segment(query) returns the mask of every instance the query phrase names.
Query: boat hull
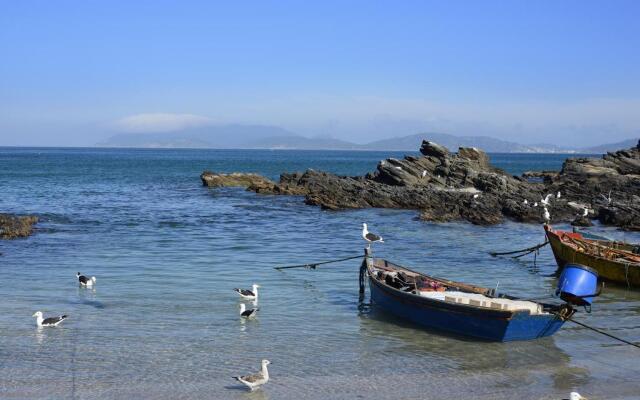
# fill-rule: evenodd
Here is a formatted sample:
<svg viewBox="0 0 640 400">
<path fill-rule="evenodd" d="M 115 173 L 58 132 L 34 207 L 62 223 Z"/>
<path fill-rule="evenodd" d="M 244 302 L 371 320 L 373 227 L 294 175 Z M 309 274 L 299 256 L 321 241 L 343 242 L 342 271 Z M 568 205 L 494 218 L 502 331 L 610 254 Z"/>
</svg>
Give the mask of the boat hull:
<svg viewBox="0 0 640 400">
<path fill-rule="evenodd" d="M 501 342 L 536 339 L 552 335 L 560 329 L 565 321 L 552 314 L 531 315 L 528 311 L 510 312 L 494 310 L 481 310 L 470 307 L 464 307 L 400 292 L 388 287 L 369 277 L 371 300 L 375 306 L 399 317 L 410 321 L 422 327 L 439 331 L 481 340 Z"/>
<path fill-rule="evenodd" d="M 614 261 L 578 251 L 570 246 L 563 243 L 560 237 L 561 234 L 572 234 L 564 232 L 556 231 L 547 228 L 546 234 L 551 246 L 554 257 L 557 263 L 559 273 L 568 264 L 581 264 L 592 268 L 597 271 L 600 279 L 636 288 L 640 287 L 640 268 L 636 266 Z"/>
</svg>

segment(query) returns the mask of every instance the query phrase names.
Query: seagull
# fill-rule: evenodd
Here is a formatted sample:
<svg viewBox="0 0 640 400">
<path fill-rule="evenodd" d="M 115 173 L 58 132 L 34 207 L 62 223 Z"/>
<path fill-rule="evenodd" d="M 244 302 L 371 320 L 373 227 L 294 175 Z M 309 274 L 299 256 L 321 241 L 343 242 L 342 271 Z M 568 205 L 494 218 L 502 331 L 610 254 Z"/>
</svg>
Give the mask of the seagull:
<svg viewBox="0 0 640 400">
<path fill-rule="evenodd" d="M 402 170 L 402 167 L 398 166 L 393 167 L 398 170 Z"/>
<path fill-rule="evenodd" d="M 528 200 L 526 199 L 524 199 L 523 204 L 526 205 L 528 204 Z"/>
<path fill-rule="evenodd" d="M 54 327 L 58 325 L 64 320 L 67 318 L 67 315 L 63 315 L 55 317 L 46 318 L 45 320 L 43 317 L 43 313 L 40 311 L 38 311 L 32 315 L 32 317 L 36 317 L 36 322 L 38 327 Z"/>
<path fill-rule="evenodd" d="M 537 207 L 538 206 L 538 202 L 534 202 L 533 207 Z"/>
<path fill-rule="evenodd" d="M 582 396 L 577 392 L 571 392 L 570 395 L 569 400 L 588 400 L 588 399 Z"/>
<path fill-rule="evenodd" d="M 550 222 L 550 218 L 551 218 L 550 214 L 548 210 L 545 205 L 544 210 L 544 212 L 543 217 L 546 223 Z"/>
<path fill-rule="evenodd" d="M 369 245 L 374 242 L 384 243 L 383 238 L 375 234 L 369 232 L 366 223 L 363 223 L 362 237 L 369 243 Z"/>
<path fill-rule="evenodd" d="M 610 204 L 611 202 L 611 189 L 608 194 L 608 196 L 606 196 L 603 194 L 600 195 L 608 202 L 606 203 Z"/>
<path fill-rule="evenodd" d="M 240 316 L 247 319 L 255 317 L 259 309 L 257 308 L 246 309 L 245 303 L 241 303 L 240 306 Z"/>
<path fill-rule="evenodd" d="M 583 210 L 582 217 L 587 217 L 589 213 L 589 209 L 588 208 L 584 208 Z"/>
<path fill-rule="evenodd" d="M 427 170 L 423 170 L 421 176 L 423 178 L 425 178 L 427 174 Z"/>
<path fill-rule="evenodd" d="M 267 383 L 269 380 L 269 375 L 267 367 L 270 363 L 270 361 L 265 359 L 262 362 L 262 366 L 261 371 L 253 375 L 241 376 L 232 377 L 245 385 L 252 391 Z"/>
<path fill-rule="evenodd" d="M 90 277 L 90 278 L 83 275 L 79 272 L 76 275 L 81 286 L 92 287 L 95 282 L 96 282 L 96 278 L 94 276 Z"/>
<path fill-rule="evenodd" d="M 260 286 L 256 284 L 252 284 L 252 290 L 235 288 L 234 290 L 241 296 L 241 298 L 249 300 L 253 300 L 257 299 L 258 295 L 258 290 L 257 290 Z"/>
<path fill-rule="evenodd" d="M 552 196 L 551 194 L 548 194 L 545 198 L 541 200 L 541 204 L 545 206 L 549 205 L 550 204 L 550 200 Z"/>
<path fill-rule="evenodd" d="M 561 197 L 561 193 L 559 190 L 556 195 L 556 199 L 560 199 Z"/>
<path fill-rule="evenodd" d="M 473 195 L 473 199 L 477 199 L 479 197 L 479 193 L 478 195 L 477 193 Z"/>
</svg>

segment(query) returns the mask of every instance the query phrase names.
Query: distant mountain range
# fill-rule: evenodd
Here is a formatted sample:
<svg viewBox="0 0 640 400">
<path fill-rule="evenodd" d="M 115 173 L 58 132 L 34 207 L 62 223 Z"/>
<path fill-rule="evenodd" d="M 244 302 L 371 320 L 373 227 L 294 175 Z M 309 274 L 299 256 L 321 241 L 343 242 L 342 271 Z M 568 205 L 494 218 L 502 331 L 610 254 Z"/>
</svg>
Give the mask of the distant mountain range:
<svg viewBox="0 0 640 400">
<path fill-rule="evenodd" d="M 365 144 L 358 144 L 328 137 L 320 137 L 310 138 L 297 135 L 285 129 L 273 126 L 257 125 L 244 125 L 234 124 L 203 127 L 168 133 L 135 133 L 117 134 L 96 145 L 100 147 L 170 148 L 285 149 L 328 150 L 369 150 L 392 151 L 416 151 L 424 139 L 433 141 L 454 151 L 461 147 L 476 147 L 492 153 L 602 153 L 631 147 L 637 145 L 637 138 L 616 143 L 587 148 L 565 148 L 549 144 L 526 145 L 485 136 L 457 136 L 440 133 L 423 133 L 375 141 Z"/>
</svg>

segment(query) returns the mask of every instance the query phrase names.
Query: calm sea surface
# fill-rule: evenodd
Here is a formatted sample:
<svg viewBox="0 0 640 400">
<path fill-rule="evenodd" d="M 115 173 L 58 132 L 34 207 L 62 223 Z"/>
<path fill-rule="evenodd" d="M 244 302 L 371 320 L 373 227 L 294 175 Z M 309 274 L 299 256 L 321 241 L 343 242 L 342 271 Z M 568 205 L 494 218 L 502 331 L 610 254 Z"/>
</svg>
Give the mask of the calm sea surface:
<svg viewBox="0 0 640 400">
<path fill-rule="evenodd" d="M 37 233 L 30 238 L 0 243 L 0 398 L 149 399 L 515 399 L 560 399 L 574 389 L 592 398 L 639 398 L 640 351 L 569 323 L 554 338 L 504 344 L 464 341 L 420 330 L 372 309 L 358 310 L 358 259 L 309 270 L 274 271 L 273 266 L 327 260 L 361 253 L 361 222 L 368 222 L 371 230 L 384 236 L 386 243 L 375 247 L 376 254 L 434 275 L 490 286 L 519 296 L 545 296 L 553 290 L 555 264 L 548 248 L 542 250 L 535 265 L 531 256 L 519 261 L 490 258 L 486 252 L 522 248 L 544 241 L 542 226 L 507 223 L 489 228 L 462 223 L 432 224 L 416 220 L 417 212 L 379 209 L 331 212 L 304 205 L 301 197 L 261 196 L 238 189 L 212 190 L 201 186 L 199 175 L 203 170 L 259 172 L 275 179 L 279 173 L 315 168 L 353 176 L 374 170 L 378 160 L 402 153 L 296 151 L 48 149 L 0 148 L 0 212 L 35 213 L 41 217 Z M 580 314 L 581 320 L 626 338 L 640 342 L 640 293 L 611 287 L 597 301 L 592 315 Z M 515 175 L 529 169 L 559 169 L 563 155 L 498 155 L 491 155 L 494 163 Z M 258 320 L 243 323 L 238 316 L 238 299 L 233 287 L 248 287 L 255 282 L 261 284 Z M 247 394 L 230 376 L 257 370 L 262 357 L 271 360 L 271 382 L 261 391 Z M 70 316 L 60 327 L 38 330 L 31 315 L 39 309 L 47 315 L 64 313 Z M 77 271 L 98 277 L 95 290 L 78 289 L 75 276 Z M 640 236 L 597 227 L 593 231 L 638 242 Z"/>
</svg>

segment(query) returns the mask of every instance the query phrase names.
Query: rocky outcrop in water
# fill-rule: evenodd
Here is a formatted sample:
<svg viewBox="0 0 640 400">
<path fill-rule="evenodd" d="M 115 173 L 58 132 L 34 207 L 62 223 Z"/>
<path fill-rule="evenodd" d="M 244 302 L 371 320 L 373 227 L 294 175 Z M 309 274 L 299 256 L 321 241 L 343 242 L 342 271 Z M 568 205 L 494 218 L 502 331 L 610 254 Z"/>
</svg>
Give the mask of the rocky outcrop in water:
<svg viewBox="0 0 640 400">
<path fill-rule="evenodd" d="M 12 239 L 20 237 L 28 237 L 33 231 L 33 226 L 39 219 L 35 216 L 19 216 L 11 214 L 0 214 L 0 239 Z"/>
<path fill-rule="evenodd" d="M 510 175 L 491 165 L 487 153 L 475 148 L 460 148 L 457 153 L 451 153 L 444 147 L 429 141 L 423 141 L 420 151 L 422 156 L 407 156 L 402 159 L 389 158 L 380 162 L 375 171 L 362 176 L 350 177 L 312 170 L 302 173 L 282 174 L 278 184 L 250 173 L 246 178 L 252 182 L 243 186 L 262 194 L 282 194 L 305 195 L 305 203 L 331 210 L 374 207 L 420 210 L 421 219 L 438 222 L 464 220 L 477 224 L 487 225 L 499 223 L 506 218 L 522 222 L 543 222 L 544 202 L 551 215 L 551 222 L 568 222 L 576 220 L 587 209 L 586 220 L 578 221 L 586 225 L 592 219 L 630 229 L 640 227 L 640 208 L 638 204 L 640 193 L 640 149 L 635 148 L 605 155 L 602 159 L 586 158 L 571 158 L 565 161 L 560 172 L 545 171 L 540 174 L 530 173 L 522 177 Z"/>
</svg>

